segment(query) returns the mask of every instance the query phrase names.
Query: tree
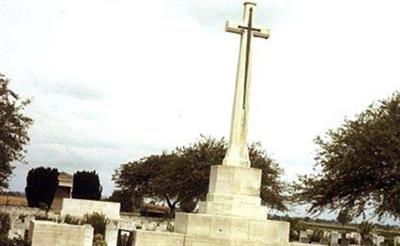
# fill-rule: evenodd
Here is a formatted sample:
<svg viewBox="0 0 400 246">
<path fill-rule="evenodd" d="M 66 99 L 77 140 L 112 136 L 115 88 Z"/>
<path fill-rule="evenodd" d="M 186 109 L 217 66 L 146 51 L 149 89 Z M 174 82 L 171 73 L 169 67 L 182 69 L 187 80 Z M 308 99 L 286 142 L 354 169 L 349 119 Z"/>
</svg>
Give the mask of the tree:
<svg viewBox="0 0 400 246">
<path fill-rule="evenodd" d="M 28 173 L 27 180 L 27 185 L 25 189 L 26 196 L 28 203 L 29 207 L 33 207 L 44 208 L 49 209 L 53 201 L 55 192 L 58 187 L 59 182 L 58 177 L 59 173 L 56 168 L 49 168 L 39 167 L 31 169 Z"/>
<path fill-rule="evenodd" d="M 100 200 L 101 199 L 102 187 L 100 184 L 100 182 L 98 174 L 94 171 L 88 172 L 90 171 L 79 171 L 74 174 L 73 185 L 72 197 L 74 198 L 81 199 L 96 200 Z"/>
<path fill-rule="evenodd" d="M 28 129 L 32 123 L 32 119 L 24 115 L 23 111 L 30 102 L 30 100 L 21 100 L 19 96 L 8 87 L 10 80 L 0 73 L 0 191 L 5 188 L 8 188 L 9 179 L 12 171 L 15 167 L 13 164 L 14 161 L 23 161 L 25 156 L 26 151 L 23 147 L 29 142 Z"/>
<path fill-rule="evenodd" d="M 337 217 L 337 221 L 344 226 L 352 221 L 354 216 L 351 211 L 347 208 L 343 208 L 338 214 Z M 346 238 L 346 231 L 342 231 L 341 240 L 340 239 L 341 245 L 348 245 Z"/>
<path fill-rule="evenodd" d="M 294 183 L 295 198 L 302 203 L 311 203 L 310 212 L 315 213 L 325 210 L 348 209 L 354 211 L 355 216 L 360 215 L 367 208 L 373 208 L 375 213 L 380 216 L 389 215 L 399 218 L 400 212 L 400 93 L 395 93 L 390 97 L 371 105 L 353 120 L 346 120 L 337 130 L 329 130 L 325 137 L 317 137 L 315 141 L 319 148 L 315 159 L 318 172 L 314 174 L 301 176 L 298 182 Z"/>
<path fill-rule="evenodd" d="M 140 206 L 142 202 L 142 198 L 140 197 L 136 198 L 131 196 L 125 192 L 124 192 L 120 190 L 114 190 L 110 197 L 107 198 L 106 201 L 117 202 L 121 203 L 120 204 L 120 211 L 123 212 L 133 212 L 135 208 L 136 209 L 140 208 Z"/>
<path fill-rule="evenodd" d="M 192 203 L 196 204 L 200 200 L 204 200 L 207 193 L 211 166 L 221 164 L 226 153 L 227 145 L 224 139 L 217 140 L 210 137 L 202 137 L 199 141 L 186 147 L 179 147 L 169 153 L 165 152 L 159 155 L 154 155 L 121 165 L 121 167 L 115 171 L 113 177 L 118 189 L 132 196 L 142 195 L 146 198 L 151 198 L 160 201 L 165 201 L 171 210 L 172 215 L 176 207 L 181 203 L 185 211 L 189 211 L 195 208 Z M 287 210 L 284 202 L 286 198 L 283 194 L 285 187 L 283 182 L 279 180 L 282 172 L 277 163 L 268 157 L 259 144 L 252 144 L 249 149 L 250 159 L 253 167 L 260 168 L 263 170 L 262 177 L 261 196 L 263 204 L 279 210 Z"/>
<path fill-rule="evenodd" d="M 360 233 L 361 237 L 361 244 L 364 245 L 373 245 L 373 240 L 372 242 L 373 234 L 375 231 L 376 230 L 374 224 L 367 221 L 364 221 L 358 225 L 358 232 Z"/>
<path fill-rule="evenodd" d="M 346 208 L 340 211 L 337 216 L 337 221 L 344 226 L 345 225 L 349 223 L 353 220 L 354 215 Z"/>
</svg>

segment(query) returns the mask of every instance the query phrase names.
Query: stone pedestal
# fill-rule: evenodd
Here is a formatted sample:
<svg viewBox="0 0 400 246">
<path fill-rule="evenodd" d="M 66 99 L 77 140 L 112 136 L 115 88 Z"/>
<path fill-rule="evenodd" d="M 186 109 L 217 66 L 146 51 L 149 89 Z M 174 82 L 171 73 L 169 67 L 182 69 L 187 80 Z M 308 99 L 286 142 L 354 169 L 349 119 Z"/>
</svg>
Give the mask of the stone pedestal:
<svg viewBox="0 0 400 246">
<path fill-rule="evenodd" d="M 199 207 L 199 214 L 205 214 L 222 215 L 237 216 L 258 219 L 266 219 L 267 213 L 267 209 L 261 206 L 261 198 L 259 198 L 261 181 L 261 171 L 260 169 L 218 165 L 219 166 L 212 166 L 210 176 L 209 191 L 206 202 L 200 202 Z"/>
<path fill-rule="evenodd" d="M 209 188 L 209 192 L 207 196 L 207 201 L 200 203 L 199 214 L 177 213 L 175 219 L 175 231 L 185 235 L 185 241 L 184 246 L 219 246 L 224 245 L 237 246 L 242 245 L 255 246 L 262 245 L 287 246 L 289 235 L 289 223 L 285 222 L 272 221 L 266 219 L 267 211 L 265 207 L 261 206 L 261 200 L 259 196 L 261 183 L 261 170 L 252 168 L 242 168 L 244 167 L 218 165 L 211 168 Z"/>
</svg>

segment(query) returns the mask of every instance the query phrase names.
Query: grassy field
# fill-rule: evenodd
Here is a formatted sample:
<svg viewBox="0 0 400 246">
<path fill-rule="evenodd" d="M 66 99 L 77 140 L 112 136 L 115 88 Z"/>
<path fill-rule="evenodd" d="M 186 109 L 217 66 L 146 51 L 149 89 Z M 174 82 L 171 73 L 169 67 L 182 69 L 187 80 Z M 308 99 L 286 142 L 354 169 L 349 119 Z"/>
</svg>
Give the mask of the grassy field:
<svg viewBox="0 0 400 246">
<path fill-rule="evenodd" d="M 4 195 L 0 195 L 0 205 L 18 206 L 22 206 L 26 207 L 28 206 L 27 201 L 25 197 L 15 196 Z"/>
</svg>

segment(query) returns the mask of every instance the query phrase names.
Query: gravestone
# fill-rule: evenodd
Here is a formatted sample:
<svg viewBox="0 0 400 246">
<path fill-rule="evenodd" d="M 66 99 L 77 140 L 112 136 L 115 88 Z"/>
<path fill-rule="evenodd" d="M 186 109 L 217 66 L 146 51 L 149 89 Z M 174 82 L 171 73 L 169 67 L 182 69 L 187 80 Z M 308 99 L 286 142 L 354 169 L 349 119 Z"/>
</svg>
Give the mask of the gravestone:
<svg viewBox="0 0 400 246">
<path fill-rule="evenodd" d="M 385 237 L 377 235 L 374 235 L 373 240 L 374 245 L 380 246 L 385 240 Z"/>
<path fill-rule="evenodd" d="M 251 168 L 247 144 L 248 121 L 251 72 L 252 42 L 254 37 L 269 38 L 269 30 L 254 26 L 254 15 L 257 4 L 250 2 L 245 2 L 244 7 L 243 23 L 226 22 L 226 31 L 239 34 L 241 38 L 238 67 L 228 150 L 224 159 L 222 165 L 212 166 L 210 176 L 209 188 L 206 201 L 199 204 L 199 213 L 195 214 L 185 213 L 176 213 L 175 222 L 175 233 L 156 234 L 159 232 L 136 231 L 135 244 L 139 246 L 148 245 L 164 245 L 158 243 L 161 238 L 166 237 L 175 242 L 174 246 L 216 246 L 229 245 L 252 246 L 289 246 L 289 223 L 277 221 L 267 220 L 267 209 L 261 205 L 260 190 L 262 173 L 260 169 Z"/>
<path fill-rule="evenodd" d="M 299 238 L 299 242 L 305 243 L 309 243 L 310 239 L 307 231 L 300 231 Z"/>
<path fill-rule="evenodd" d="M 333 246 L 338 246 L 340 245 L 339 242 L 340 237 L 341 239 L 341 234 L 339 232 L 333 231 L 331 232 L 330 241 L 330 245 Z"/>
</svg>

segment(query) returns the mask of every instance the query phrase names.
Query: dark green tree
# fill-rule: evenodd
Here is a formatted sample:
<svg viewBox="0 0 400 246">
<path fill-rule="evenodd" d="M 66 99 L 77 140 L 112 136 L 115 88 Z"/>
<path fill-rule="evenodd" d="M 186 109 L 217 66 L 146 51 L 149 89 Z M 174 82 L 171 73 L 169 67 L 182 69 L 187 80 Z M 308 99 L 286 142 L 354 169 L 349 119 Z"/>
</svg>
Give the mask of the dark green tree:
<svg viewBox="0 0 400 246">
<path fill-rule="evenodd" d="M 0 191 L 5 188 L 8 188 L 9 179 L 13 169 L 15 168 L 12 162 L 19 161 L 23 161 L 25 156 L 26 151 L 23 147 L 29 142 L 28 129 L 32 123 L 32 119 L 24 115 L 23 111 L 30 102 L 30 100 L 21 100 L 19 96 L 8 87 L 10 80 L 0 73 Z"/>
<path fill-rule="evenodd" d="M 210 137 L 203 137 L 197 142 L 185 147 L 179 147 L 169 153 L 165 152 L 159 155 L 154 155 L 135 161 L 124 164 L 114 172 L 113 178 L 118 189 L 133 196 L 140 195 L 160 201 L 165 201 L 170 208 L 172 215 L 177 207 L 181 202 L 185 211 L 193 210 L 195 206 L 192 204 L 205 199 L 208 189 L 210 170 L 211 166 L 221 164 L 225 155 L 227 147 L 227 142 L 223 139 L 217 140 Z M 284 202 L 286 198 L 284 194 L 285 184 L 279 179 L 282 173 L 276 162 L 269 158 L 261 148 L 260 144 L 252 144 L 249 148 L 250 159 L 253 167 L 262 169 L 262 179 L 261 196 L 263 204 L 279 210 L 287 210 Z"/>
<path fill-rule="evenodd" d="M 315 141 L 319 148 L 315 159 L 317 173 L 310 175 L 301 176 L 298 182 L 294 183 L 295 198 L 302 203 L 311 204 L 310 212 L 314 213 L 326 210 L 347 209 L 353 211 L 355 216 L 360 215 L 367 208 L 372 208 L 377 215 L 390 215 L 398 218 L 400 214 L 400 93 L 395 93 L 390 97 L 370 106 L 353 120 L 347 120 L 337 129 L 328 131 L 325 137 L 317 137 Z"/>
<path fill-rule="evenodd" d="M 49 168 L 39 167 L 31 169 L 28 173 L 27 180 L 27 185 L 25 189 L 26 196 L 28 203 L 29 207 L 33 207 L 44 208 L 49 209 L 53 201 L 55 192 L 58 187 L 59 182 L 58 177 L 59 173 L 56 168 Z"/>
<path fill-rule="evenodd" d="M 374 224 L 367 221 L 363 221 L 363 222 L 359 224 L 357 229 L 361 236 L 361 244 L 364 245 L 373 245 L 373 233 L 376 232 L 376 228 L 375 228 Z"/>
<path fill-rule="evenodd" d="M 96 200 L 100 200 L 101 199 L 102 187 L 100 184 L 100 182 L 98 174 L 94 171 L 88 172 L 90 171 L 79 171 L 74 174 L 73 185 L 72 197 L 74 198 L 81 199 Z"/>
<path fill-rule="evenodd" d="M 120 211 L 123 212 L 132 212 L 136 209 L 140 208 L 143 199 L 140 197 L 135 198 L 124 192 L 120 190 L 114 190 L 111 196 L 104 200 L 114 202 L 119 202 L 121 207 L 120 206 Z"/>
</svg>

